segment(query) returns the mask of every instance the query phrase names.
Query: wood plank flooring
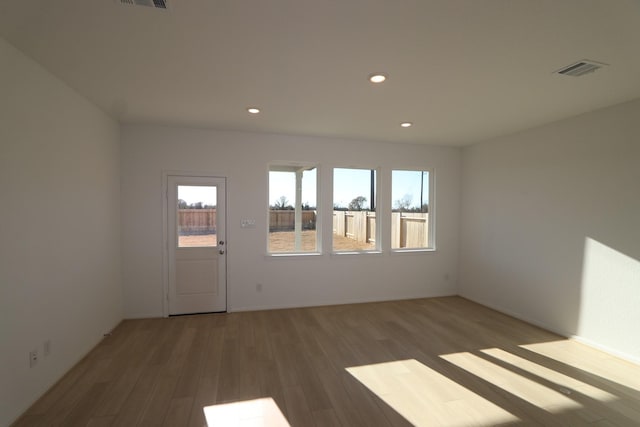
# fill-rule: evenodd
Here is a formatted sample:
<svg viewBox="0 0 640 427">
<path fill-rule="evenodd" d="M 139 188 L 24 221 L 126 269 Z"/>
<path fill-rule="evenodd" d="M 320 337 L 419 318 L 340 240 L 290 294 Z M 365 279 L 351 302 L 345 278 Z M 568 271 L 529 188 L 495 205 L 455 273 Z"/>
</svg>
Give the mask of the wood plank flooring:
<svg viewBox="0 0 640 427">
<path fill-rule="evenodd" d="M 15 423 L 15 426 L 206 426 L 204 406 L 235 402 L 247 425 L 260 425 L 260 414 L 248 422 L 249 401 L 271 397 L 291 426 L 313 427 L 336 426 L 465 426 L 469 425 L 618 426 L 640 425 L 640 367 L 457 297 L 363 304 L 124 321 Z"/>
</svg>

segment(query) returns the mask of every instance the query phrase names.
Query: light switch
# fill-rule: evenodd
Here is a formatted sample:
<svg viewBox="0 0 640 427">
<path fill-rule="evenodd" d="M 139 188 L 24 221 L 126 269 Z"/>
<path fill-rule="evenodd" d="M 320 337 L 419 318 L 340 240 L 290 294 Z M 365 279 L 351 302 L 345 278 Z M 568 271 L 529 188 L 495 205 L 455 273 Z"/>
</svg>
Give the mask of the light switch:
<svg viewBox="0 0 640 427">
<path fill-rule="evenodd" d="M 241 228 L 255 228 L 256 222 L 254 219 L 242 219 L 241 222 Z"/>
</svg>

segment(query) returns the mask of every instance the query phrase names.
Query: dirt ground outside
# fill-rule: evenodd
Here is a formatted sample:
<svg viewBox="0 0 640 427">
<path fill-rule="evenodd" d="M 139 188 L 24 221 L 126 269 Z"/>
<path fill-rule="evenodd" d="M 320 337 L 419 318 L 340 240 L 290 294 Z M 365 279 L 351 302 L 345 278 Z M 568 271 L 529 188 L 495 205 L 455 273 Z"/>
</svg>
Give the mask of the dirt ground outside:
<svg viewBox="0 0 640 427">
<path fill-rule="evenodd" d="M 290 252 L 294 251 L 294 244 L 295 232 L 271 232 L 269 235 L 269 251 L 277 253 L 280 252 Z M 333 251 L 351 251 L 370 250 L 375 249 L 375 243 L 363 243 L 341 236 L 333 235 Z M 216 246 L 216 234 L 208 234 L 206 235 L 189 235 L 179 236 L 179 247 L 209 247 Z M 316 250 L 316 230 L 306 230 L 302 232 L 302 252 L 312 252 Z"/>
<path fill-rule="evenodd" d="M 295 232 L 271 232 L 269 235 L 269 251 L 274 253 L 281 252 L 292 252 L 294 249 L 294 244 Z M 333 251 L 351 251 L 370 250 L 375 249 L 375 243 L 363 243 L 341 236 L 333 235 Z M 306 230 L 302 232 L 302 252 L 311 252 L 316 250 L 316 230 Z"/>
<path fill-rule="evenodd" d="M 207 234 L 205 235 L 185 235 L 179 236 L 179 247 L 209 247 L 216 246 L 217 234 Z"/>
</svg>

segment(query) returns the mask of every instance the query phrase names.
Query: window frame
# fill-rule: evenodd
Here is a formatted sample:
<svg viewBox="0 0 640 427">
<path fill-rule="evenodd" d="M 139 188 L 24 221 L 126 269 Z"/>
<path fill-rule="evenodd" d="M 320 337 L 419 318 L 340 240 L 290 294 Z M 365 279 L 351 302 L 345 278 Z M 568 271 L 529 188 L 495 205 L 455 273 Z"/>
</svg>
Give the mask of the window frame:
<svg viewBox="0 0 640 427">
<path fill-rule="evenodd" d="M 315 162 L 291 161 L 272 161 L 267 164 L 267 179 L 266 192 L 267 196 L 266 235 L 266 256 L 269 258 L 285 257 L 316 256 L 322 254 L 322 205 L 321 198 L 321 167 L 319 163 Z M 316 169 L 316 198 L 315 202 L 316 226 L 316 247 L 314 251 L 296 251 L 296 250 L 285 252 L 272 252 L 270 249 L 270 242 L 269 238 L 271 201 L 270 198 L 270 183 L 271 181 L 270 172 L 279 172 L 271 168 L 282 168 L 282 172 L 287 172 L 290 167 L 290 172 L 295 172 L 295 168 L 306 170 Z"/>
<path fill-rule="evenodd" d="M 392 254 L 431 252 L 436 252 L 436 229 L 435 225 L 436 221 L 436 207 L 435 184 L 436 179 L 435 169 L 432 167 L 417 168 L 413 167 L 392 167 L 389 174 L 390 180 L 390 195 L 391 203 L 389 207 L 389 221 L 390 227 L 387 233 L 390 241 L 389 247 Z M 428 213 L 427 222 L 428 243 L 427 247 L 406 248 L 393 248 L 392 234 L 393 222 L 393 171 L 403 171 L 428 172 L 429 176 L 428 187 Z"/>
<path fill-rule="evenodd" d="M 331 196 L 331 202 L 329 207 L 331 214 L 330 234 L 331 238 L 329 244 L 331 255 L 337 255 L 341 256 L 348 255 L 374 255 L 382 253 L 382 237 L 380 217 L 380 194 L 382 174 L 380 166 L 344 165 L 334 165 L 331 169 L 331 182 L 330 186 Z M 374 212 L 376 220 L 375 239 L 375 247 L 371 249 L 359 250 L 334 250 L 334 243 L 333 220 L 335 201 L 335 169 L 351 169 L 369 171 L 375 171 L 375 185 L 374 190 L 375 199 L 374 210 L 368 212 Z"/>
</svg>

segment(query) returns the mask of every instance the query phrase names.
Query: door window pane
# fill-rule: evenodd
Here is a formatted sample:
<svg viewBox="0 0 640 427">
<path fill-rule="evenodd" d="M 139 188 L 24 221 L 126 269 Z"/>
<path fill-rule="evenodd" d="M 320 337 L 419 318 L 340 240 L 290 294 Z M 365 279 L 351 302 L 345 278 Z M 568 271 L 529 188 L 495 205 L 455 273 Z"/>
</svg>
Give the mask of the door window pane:
<svg viewBox="0 0 640 427">
<path fill-rule="evenodd" d="M 194 186 L 178 185 L 178 191 L 177 220 L 178 247 L 208 247 L 217 246 L 216 225 L 217 190 L 215 186 Z"/>
</svg>

